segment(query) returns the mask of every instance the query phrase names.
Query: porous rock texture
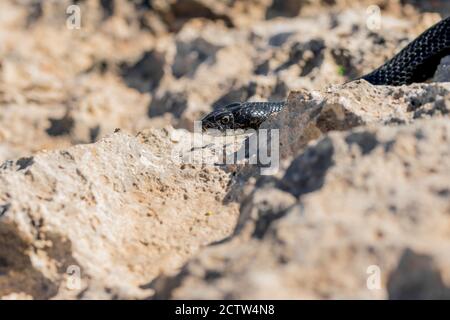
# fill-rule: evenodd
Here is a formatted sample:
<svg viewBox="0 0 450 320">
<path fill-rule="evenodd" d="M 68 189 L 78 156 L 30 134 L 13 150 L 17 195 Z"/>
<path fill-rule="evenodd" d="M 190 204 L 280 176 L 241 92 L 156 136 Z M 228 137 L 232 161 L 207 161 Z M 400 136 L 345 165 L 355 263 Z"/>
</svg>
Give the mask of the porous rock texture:
<svg viewBox="0 0 450 320">
<path fill-rule="evenodd" d="M 400 1 L 376 1 L 383 10 L 379 28 L 372 30 L 367 27 L 369 2 L 350 6 L 343 0 L 331 5 L 329 1 L 233 1 L 184 0 L 180 1 L 107 1 L 93 0 L 75 1 L 80 10 L 80 30 L 70 26 L 66 10 L 74 1 L 7 0 L 0 2 L 0 101 L 2 108 L 0 132 L 0 161 L 25 156 L 43 149 L 64 148 L 75 144 L 95 142 L 118 128 L 135 134 L 146 128 L 162 128 L 168 124 L 192 131 L 193 123 L 215 107 L 236 101 L 285 100 L 290 90 L 321 90 L 331 84 L 343 83 L 374 69 L 422 31 L 440 19 L 437 9 L 445 10 L 446 4 L 420 14 L 423 4 L 401 6 Z M 302 16 L 293 15 L 292 6 L 300 2 Z M 248 20 L 248 23 L 226 23 L 234 19 Z"/>
<path fill-rule="evenodd" d="M 434 77 L 434 81 L 439 82 L 450 82 L 450 56 L 447 56 L 442 59 L 441 63 L 438 68 L 436 72 Z"/>
<path fill-rule="evenodd" d="M 256 0 L 82 1 L 6 0 L 0 2 L 0 298 L 7 299 L 272 298 L 450 298 L 449 224 L 450 202 L 450 93 L 447 56 L 428 83 L 399 87 L 375 87 L 364 81 L 348 82 L 376 68 L 433 23 L 450 14 L 449 1 L 335 0 Z M 192 133 L 194 122 L 216 107 L 237 101 L 287 100 L 288 106 L 262 126 L 280 130 L 280 169 L 273 175 L 263 176 L 257 165 L 221 163 L 220 157 L 242 150 L 244 135 L 229 140 Z M 81 29 L 68 26 L 66 8 L 76 3 L 81 12 Z"/>
<path fill-rule="evenodd" d="M 235 203 L 222 204 L 230 178 L 223 170 L 195 163 L 180 165 L 173 152 L 181 142 L 175 132 L 150 130 L 141 133 L 135 137 L 119 132 L 111 135 L 92 145 L 82 145 L 59 151 L 43 152 L 30 157 L 5 162 L 0 169 L 1 218 L 0 231 L 0 296 L 7 296 L 13 293 L 27 294 L 37 299 L 56 298 L 141 298 L 151 294 L 145 286 L 148 280 L 159 274 L 172 272 L 200 247 L 223 238 L 232 232 L 236 222 L 238 210 Z M 73 288 L 70 284 L 73 280 L 70 269 L 77 267 L 81 277 L 80 288 Z"/>
<path fill-rule="evenodd" d="M 360 80 L 343 85 L 332 86 L 322 91 L 308 91 L 292 92 L 288 99 L 287 107 L 275 117 L 270 118 L 263 124 L 262 128 L 280 130 L 281 155 L 285 157 L 298 153 L 308 142 L 330 131 L 345 131 L 357 126 L 376 124 L 391 125 L 412 123 L 415 119 L 446 115 L 450 114 L 450 84 L 446 82 L 429 84 L 415 84 L 408 86 L 395 87 L 385 86 L 374 86 L 364 80 Z M 444 61 L 440 68 L 445 68 Z"/>
<path fill-rule="evenodd" d="M 450 299 L 450 255 L 448 251 L 450 244 L 450 200 L 450 118 L 430 120 L 420 120 L 413 124 L 390 127 L 368 126 L 344 132 L 334 132 L 308 146 L 302 154 L 295 158 L 279 180 L 262 182 L 241 205 L 241 216 L 244 220 L 234 237 L 224 243 L 210 247 L 189 262 L 176 277 L 161 280 L 156 286 L 159 298 L 206 299 L 320 299 L 377 298 L 410 299 Z M 374 270 L 380 270 L 380 282 L 373 288 L 369 282 Z"/>
</svg>

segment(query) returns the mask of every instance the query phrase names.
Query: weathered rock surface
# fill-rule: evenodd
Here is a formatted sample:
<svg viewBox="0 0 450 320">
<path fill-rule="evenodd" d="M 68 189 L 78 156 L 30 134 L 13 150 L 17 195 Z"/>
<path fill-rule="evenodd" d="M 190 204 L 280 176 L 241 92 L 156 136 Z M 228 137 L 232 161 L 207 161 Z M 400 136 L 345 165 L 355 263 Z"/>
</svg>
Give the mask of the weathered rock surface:
<svg viewBox="0 0 450 320">
<path fill-rule="evenodd" d="M 346 1 L 336 1 L 333 6 L 327 1 L 281 1 L 264 0 L 223 2 L 204 0 L 176 1 L 106 1 L 93 0 L 77 1 L 81 15 L 81 29 L 67 29 L 67 8 L 73 1 L 8 1 L 0 3 L 0 101 L 3 111 L 0 120 L 0 161 L 25 156 L 43 149 L 63 148 L 80 143 L 97 141 L 118 127 L 135 134 L 148 127 L 161 128 L 167 125 L 192 130 L 193 123 L 215 107 L 235 101 L 254 100 L 280 100 L 286 98 L 290 90 L 321 90 L 330 84 L 343 83 L 375 68 L 424 29 L 440 19 L 437 14 L 419 13 L 411 5 L 403 6 L 396 2 L 381 0 L 376 2 L 382 7 L 381 27 L 373 30 L 368 27 L 367 2 L 348 10 Z"/>
<path fill-rule="evenodd" d="M 27 294 L 36 299 L 57 298 L 137 298 L 151 295 L 151 291 L 139 289 L 157 275 L 176 271 L 199 247 L 220 240 L 230 234 L 235 225 L 238 211 L 235 203 L 222 204 L 231 177 L 222 170 L 211 166 L 190 164 L 179 165 L 172 152 L 177 146 L 176 132 L 154 130 L 141 133 L 136 137 L 121 133 L 116 133 L 92 145 L 77 146 L 66 150 L 39 153 L 31 157 L 5 162 L 0 170 L 0 297 L 12 294 Z M 72 281 L 70 268 L 76 267 L 81 273 L 81 287 L 75 289 L 68 285 Z"/>
<path fill-rule="evenodd" d="M 407 299 L 450 298 L 449 212 L 450 168 L 450 120 L 446 119 L 420 120 L 413 124 L 390 127 L 364 127 L 345 132 L 334 132 L 307 147 L 303 153 L 292 161 L 283 178 L 274 185 L 270 183 L 257 187 L 241 209 L 241 214 L 248 218 L 237 235 L 227 242 L 210 247 L 189 262 L 176 277 L 161 280 L 156 284 L 157 298 L 208 299 L 264 299 L 283 298 L 287 299 L 320 298 L 380 298 Z M 369 278 L 380 270 L 380 282 Z"/>
<path fill-rule="evenodd" d="M 433 80 L 436 82 L 450 82 L 450 56 L 448 56 L 443 58 L 437 70 Z"/>
<path fill-rule="evenodd" d="M 149 108 L 150 117 L 170 116 L 172 125 L 192 130 L 192 124 L 213 108 L 237 101 L 265 101 L 284 100 L 291 90 L 323 90 L 328 84 L 345 82 L 372 70 L 380 65 L 397 51 L 398 47 L 406 44 L 411 36 L 411 29 L 404 21 L 392 19 L 384 21 L 386 27 L 376 34 L 365 27 L 365 16 L 358 12 L 349 11 L 337 16 L 322 13 L 316 17 L 304 17 L 300 19 L 265 21 L 258 22 L 246 27 L 228 30 L 223 23 L 204 20 L 196 20 L 186 23 L 176 36 L 175 43 L 169 45 L 167 63 L 172 66 L 171 71 L 164 74 L 159 86 L 154 92 Z M 398 32 L 387 32 L 392 27 Z M 366 48 L 363 53 L 359 48 Z"/>
<path fill-rule="evenodd" d="M 448 58 L 443 60 L 431 83 L 399 87 L 374 87 L 363 81 L 340 85 L 373 70 L 428 27 L 450 13 L 449 1 L 364 0 L 359 2 L 344 0 L 257 0 L 81 1 L 0 0 L 0 299 L 108 298 L 449 298 L 449 182 L 450 108 Z M 261 177 L 257 166 L 220 165 L 220 156 L 238 151 L 245 136 L 226 141 L 209 136 L 192 146 L 192 124 L 213 108 L 237 101 L 285 100 L 288 96 L 288 108 L 267 122 L 264 127 L 281 130 L 281 169 L 274 175 Z M 68 29 L 66 8 L 76 3 L 81 11 L 81 29 Z M 199 154 L 207 163 L 198 163 Z"/>
<path fill-rule="evenodd" d="M 290 94 L 287 106 L 284 110 L 264 123 L 262 128 L 279 129 L 280 133 L 281 155 L 285 157 L 296 154 L 310 141 L 330 131 L 345 131 L 357 126 L 374 124 L 390 125 L 412 123 L 415 119 L 443 116 L 450 114 L 450 83 L 418 84 L 399 87 L 374 86 L 363 80 L 342 85 L 333 86 L 323 91 L 308 91 L 294 92 Z"/>
</svg>

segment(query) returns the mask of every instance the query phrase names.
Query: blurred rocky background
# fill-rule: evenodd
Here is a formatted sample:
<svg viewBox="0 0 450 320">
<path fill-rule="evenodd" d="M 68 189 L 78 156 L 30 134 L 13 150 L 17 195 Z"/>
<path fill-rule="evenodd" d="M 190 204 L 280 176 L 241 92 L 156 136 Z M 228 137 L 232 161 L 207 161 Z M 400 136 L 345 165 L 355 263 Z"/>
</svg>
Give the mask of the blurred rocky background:
<svg viewBox="0 0 450 320">
<path fill-rule="evenodd" d="M 4 0 L 0 2 L 0 242 L 0 296 L 7 299 L 184 298 L 450 298 L 450 120 L 450 78 L 447 57 L 430 83 L 396 88 L 372 86 L 364 82 L 343 84 L 376 68 L 431 25 L 450 15 L 449 1 L 393 0 L 135 0 Z M 261 177 L 255 167 L 181 164 L 173 160 L 172 151 L 191 135 L 194 122 L 216 107 L 237 101 L 282 101 L 289 96 L 288 107 L 265 126 L 281 130 L 282 167 L 276 176 Z M 79 8 L 81 28 L 70 27 L 68 8 Z M 380 270 L 380 286 L 374 289 L 366 285 L 372 270 Z"/>
</svg>

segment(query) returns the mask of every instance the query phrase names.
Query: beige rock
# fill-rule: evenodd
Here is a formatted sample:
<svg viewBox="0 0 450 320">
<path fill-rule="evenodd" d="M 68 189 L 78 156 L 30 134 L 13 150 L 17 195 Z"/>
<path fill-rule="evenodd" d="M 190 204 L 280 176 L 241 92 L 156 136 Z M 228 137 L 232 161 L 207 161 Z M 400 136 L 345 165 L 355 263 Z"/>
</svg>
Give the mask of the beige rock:
<svg viewBox="0 0 450 320">
<path fill-rule="evenodd" d="M 184 2 L 162 1 L 152 2 L 152 11 L 146 5 L 123 0 L 108 2 L 93 0 L 78 2 L 82 15 L 82 28 L 73 30 L 67 28 L 65 10 L 72 1 L 2 1 L 0 12 L 8 12 L 7 16 L 0 14 L 0 102 L 2 109 L 0 120 L 0 162 L 28 155 L 37 151 L 68 147 L 75 144 L 93 142 L 111 133 L 117 127 L 135 134 L 147 127 L 162 128 L 167 125 L 192 130 L 193 123 L 215 107 L 236 101 L 284 100 L 290 90 L 321 90 L 331 83 L 342 83 L 376 67 L 425 28 L 437 20 L 437 16 L 426 19 L 416 13 L 406 20 L 383 15 L 383 27 L 375 33 L 367 29 L 365 7 L 346 10 L 339 14 L 332 14 L 333 8 L 344 8 L 344 1 L 331 6 L 320 1 L 305 1 L 301 3 L 305 13 L 303 17 L 266 19 L 267 14 L 277 3 L 265 0 L 220 2 L 204 0 Z M 320 12 L 308 16 L 307 11 L 309 7 Z M 396 11 L 384 3 L 386 10 L 392 13 Z M 291 16 L 293 12 L 281 12 L 282 16 Z M 230 20 L 235 27 L 230 29 Z"/>
<path fill-rule="evenodd" d="M 122 133 L 116 133 L 92 145 L 81 145 L 65 150 L 42 153 L 30 157 L 4 163 L 0 172 L 0 213 L 0 296 L 9 296 L 15 293 L 25 293 L 36 299 L 59 298 L 136 298 L 151 295 L 151 291 L 141 288 L 158 274 L 174 272 L 195 252 L 201 247 L 224 238 L 231 233 L 237 221 L 237 206 L 234 202 L 223 203 L 230 178 L 223 170 L 212 166 L 179 163 L 172 152 L 181 142 L 174 142 L 170 130 L 154 130 L 142 133 L 135 137 Z M 72 278 L 79 274 L 81 278 L 80 288 L 73 287 L 77 282 Z"/>
<path fill-rule="evenodd" d="M 144 127 L 150 127 L 148 122 L 135 131 L 129 127 L 143 122 L 146 118 L 149 96 L 136 93 L 117 77 L 101 70 L 139 58 L 140 54 L 154 46 L 153 36 L 147 32 L 142 32 L 133 24 L 129 24 L 123 31 L 117 31 L 112 25 L 122 24 L 127 15 L 120 13 L 114 21 L 107 20 L 102 24 L 101 11 L 90 1 L 81 3 L 83 28 L 76 30 L 67 29 L 65 10 L 71 1 L 38 1 L 22 2 L 2 1 L 0 12 L 9 12 L 9 19 L 0 19 L 0 58 L 1 62 L 0 77 L 0 102 L 2 109 L 0 136 L 0 162 L 29 154 L 41 150 L 67 147 L 73 144 L 90 142 L 111 133 L 115 128 L 120 127 L 137 133 Z"/>
<path fill-rule="evenodd" d="M 419 120 L 415 124 L 390 127 L 364 127 L 346 132 L 334 132 L 312 144 L 294 160 L 276 186 L 261 186 L 256 189 L 241 213 L 254 212 L 247 220 L 249 232 L 243 232 L 223 243 L 206 249 L 188 263 L 177 276 L 158 280 L 155 284 L 158 298 L 187 299 L 305 299 L 392 298 L 409 299 L 450 298 L 449 212 L 450 166 L 450 123 L 447 119 Z M 265 206 L 260 204 L 261 194 L 267 194 Z M 297 202 L 293 204 L 293 196 L 297 197 Z"/>
<path fill-rule="evenodd" d="M 372 124 L 389 124 L 389 125 L 410 123 L 416 119 L 447 115 L 450 111 L 450 87 L 449 83 L 433 84 L 415 84 L 410 86 L 394 87 L 374 86 L 363 80 L 342 85 L 332 86 L 323 91 L 304 91 L 291 93 L 288 99 L 287 107 L 267 121 L 262 126 L 263 128 L 280 129 L 281 156 L 286 157 L 297 154 L 310 141 L 318 138 L 323 134 L 333 130 L 344 131 L 357 126 Z"/>
<path fill-rule="evenodd" d="M 444 57 L 441 61 L 441 63 L 439 66 L 434 77 L 434 81 L 437 82 L 450 82 L 450 56 L 446 56 L 448 57 Z"/>
<path fill-rule="evenodd" d="M 77 1 L 82 13 L 81 29 L 67 29 L 65 9 L 75 1 L 2 0 L 0 10 L 0 299 L 95 298 L 149 298 L 157 288 L 157 297 L 246 298 L 404 298 L 448 297 L 448 163 L 449 83 L 414 85 L 400 88 L 374 87 L 362 81 L 338 86 L 376 68 L 449 11 L 448 1 L 417 1 L 406 4 L 398 0 L 333 1 L 317 0 L 288 1 L 268 0 Z M 267 128 L 281 128 L 282 162 L 278 174 L 259 178 L 257 167 L 216 164 L 223 153 L 229 155 L 241 148 L 243 135 L 230 142 L 206 135 L 199 145 L 191 145 L 192 132 L 171 129 L 169 125 L 192 130 L 193 123 L 215 107 L 238 101 L 284 100 L 289 95 L 288 108 L 266 124 Z M 381 270 L 381 290 L 367 290 L 366 281 L 377 269 Z M 446 81 L 446 63 L 444 59 L 433 81 Z M 379 26 L 368 16 L 377 8 L 369 5 L 379 5 L 382 9 Z M 207 163 L 190 162 L 200 154 Z"/>
</svg>

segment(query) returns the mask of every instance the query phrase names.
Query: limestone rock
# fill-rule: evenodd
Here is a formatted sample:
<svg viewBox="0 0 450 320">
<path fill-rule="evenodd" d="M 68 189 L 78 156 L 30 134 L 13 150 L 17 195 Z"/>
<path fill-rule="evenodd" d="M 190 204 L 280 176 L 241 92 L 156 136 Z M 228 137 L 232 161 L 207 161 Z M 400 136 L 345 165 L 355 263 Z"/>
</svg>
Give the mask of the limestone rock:
<svg viewBox="0 0 450 320">
<path fill-rule="evenodd" d="M 440 65 L 439 66 L 434 77 L 434 81 L 437 82 L 450 82 L 450 56 L 446 56 L 448 57 L 443 58 Z"/>
<path fill-rule="evenodd" d="M 279 129 L 280 135 L 281 153 L 283 157 L 294 155 L 304 148 L 309 141 L 316 139 L 325 133 L 336 130 L 343 131 L 359 126 L 373 124 L 393 125 L 410 123 L 416 119 L 437 116 L 444 116 L 450 114 L 450 87 L 449 83 L 433 84 L 416 84 L 409 86 L 396 87 L 374 86 L 362 80 L 342 85 L 332 86 L 325 90 L 312 92 L 306 91 L 294 92 L 290 94 L 286 108 L 263 124 L 262 128 Z"/>
<path fill-rule="evenodd" d="M 448 118 L 450 105 L 447 60 L 443 60 L 431 82 L 402 87 L 375 87 L 363 81 L 344 84 L 378 67 L 428 27 L 449 14 L 449 1 L 335 0 L 228 0 L 80 1 L 2 0 L 0 10 L 0 299 L 33 299 L 152 298 L 181 298 L 447 298 L 449 290 L 448 259 L 449 150 Z M 266 128 L 281 130 L 281 163 L 277 174 L 260 177 L 258 166 L 225 164 L 219 158 L 237 153 L 248 136 L 224 137 L 204 136 L 193 145 L 193 124 L 212 109 L 235 101 L 274 101 L 288 98 L 288 108 L 265 123 Z M 80 29 L 69 24 L 67 8 L 75 3 L 81 11 Z"/>
<path fill-rule="evenodd" d="M 153 294 L 144 286 L 154 277 L 162 273 L 173 273 L 195 252 L 201 247 L 224 238 L 232 232 L 237 220 L 237 203 L 222 204 L 231 175 L 216 167 L 197 164 L 179 163 L 173 152 L 179 143 L 175 137 L 178 132 L 154 130 L 141 133 L 136 137 L 118 132 L 92 145 L 82 145 L 59 151 L 38 153 L 30 157 L 5 162 L 0 170 L 0 296 L 9 297 L 13 294 L 26 294 L 36 299 L 59 298 L 140 298 Z M 72 277 L 81 276 L 81 283 Z"/>
<path fill-rule="evenodd" d="M 257 188 L 244 212 L 256 212 L 247 221 L 254 232 L 239 234 L 221 244 L 207 248 L 189 262 L 176 277 L 159 279 L 155 284 L 158 298 L 185 299 L 306 299 L 390 298 L 395 299 L 450 298 L 450 255 L 447 249 L 450 244 L 449 229 L 450 151 L 450 123 L 447 119 L 420 120 L 412 124 L 390 127 L 364 127 L 344 132 L 334 132 L 312 144 L 291 163 L 284 176 L 275 186 L 268 185 Z M 260 205 L 259 192 L 270 196 L 264 200 L 273 208 L 268 211 Z"/>
</svg>

